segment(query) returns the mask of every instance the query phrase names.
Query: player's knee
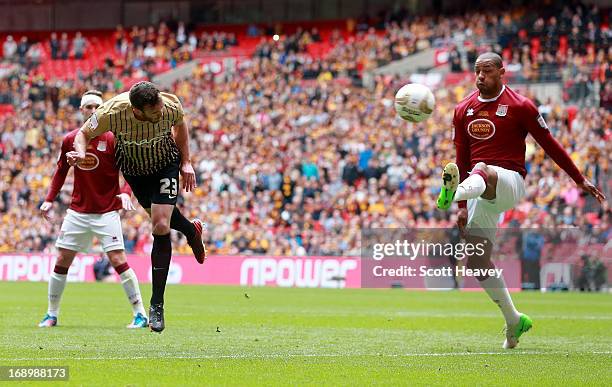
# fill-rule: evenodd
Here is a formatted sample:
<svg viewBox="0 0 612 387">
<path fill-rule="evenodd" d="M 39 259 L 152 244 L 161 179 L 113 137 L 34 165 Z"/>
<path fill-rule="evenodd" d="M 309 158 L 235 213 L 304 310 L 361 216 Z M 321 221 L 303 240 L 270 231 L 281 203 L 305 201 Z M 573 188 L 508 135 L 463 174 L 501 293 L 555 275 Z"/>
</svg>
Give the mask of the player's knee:
<svg viewBox="0 0 612 387">
<path fill-rule="evenodd" d="M 124 250 L 115 250 L 107 252 L 107 255 L 112 266 L 115 267 L 124 263 L 127 261 L 126 258 Z"/>
<path fill-rule="evenodd" d="M 479 162 L 472 168 L 472 173 L 477 173 L 488 178 L 484 180 L 489 183 L 491 179 L 495 178 L 497 174 L 495 170 L 483 162 Z"/>
<path fill-rule="evenodd" d="M 165 235 L 169 233 L 170 233 L 170 228 L 169 219 L 164 218 L 157 221 L 153 223 L 153 228 L 152 233 L 155 235 Z"/>
<path fill-rule="evenodd" d="M 483 162 L 479 162 L 475 164 L 472 170 L 472 172 L 476 171 L 480 171 L 485 173 L 485 175 L 488 171 L 488 169 L 487 165 Z"/>
<path fill-rule="evenodd" d="M 72 259 L 69 259 L 63 258 L 60 256 L 59 256 L 56 261 L 55 265 L 61 267 L 70 267 L 72 263 Z"/>
<path fill-rule="evenodd" d="M 489 169 L 485 163 L 481 162 L 479 162 L 472 168 L 471 175 L 478 175 L 482 177 L 484 179 L 485 183 L 489 183 L 490 182 L 489 175 Z"/>
<path fill-rule="evenodd" d="M 59 251 L 59 255 L 56 262 L 56 265 L 62 267 L 70 267 L 73 261 L 76 254 L 76 252 L 66 249 L 60 248 Z"/>
</svg>

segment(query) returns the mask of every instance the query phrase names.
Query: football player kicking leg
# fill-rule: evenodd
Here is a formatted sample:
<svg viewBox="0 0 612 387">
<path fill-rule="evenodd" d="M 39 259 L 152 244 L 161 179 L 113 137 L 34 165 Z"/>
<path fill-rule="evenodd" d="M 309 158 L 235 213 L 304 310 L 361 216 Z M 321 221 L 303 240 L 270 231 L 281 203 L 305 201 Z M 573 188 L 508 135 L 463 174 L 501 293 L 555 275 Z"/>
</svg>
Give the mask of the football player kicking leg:
<svg viewBox="0 0 612 387">
<path fill-rule="evenodd" d="M 71 210 L 64 220 L 56 245 L 59 252 L 59 256 L 49 280 L 48 291 L 48 310 L 38 327 L 52 327 L 57 325 L 61 298 L 66 284 L 68 271 L 78 251 L 88 251 L 91 244 L 92 235 L 96 235 L 101 242 L 111 264 L 120 278 L 121 283 L 133 313 L 133 320 L 126 328 L 144 328 L 148 326 L 148 322 L 144 308 L 136 274 L 129 266 L 124 251 L 120 220 L 118 213 L 114 212 L 98 215 L 80 214 Z"/>
<path fill-rule="evenodd" d="M 192 250 L 194 256 L 199 264 L 203 264 L 207 257 L 207 252 L 206 247 L 203 241 L 203 231 L 206 226 L 200 219 L 196 218 L 190 221 L 181 213 L 178 207 L 174 206 L 170 219 L 170 228 L 180 232 L 185 236 L 188 244 Z M 151 208 L 149 203 L 147 208 L 146 199 L 143 207 L 151 217 Z M 142 205 L 139 198 L 137 198 Z"/>
<path fill-rule="evenodd" d="M 517 172 L 494 166 L 489 166 L 483 163 L 476 163 L 470 175 L 459 185 L 459 170 L 456 164 L 450 163 L 444 168 L 443 177 L 443 183 L 437 204 L 440 209 L 448 209 L 453 201 L 459 202 L 467 200 L 467 208 L 459 208 L 457 223 L 467 243 L 484 243 L 484 254 L 469 256 L 467 262 L 467 268 L 472 269 L 494 269 L 495 265 L 491 260 L 491 253 L 495 239 L 497 224 L 503 212 L 514 207 L 525 194 L 523 179 Z M 514 305 L 505 283 L 503 276 L 497 277 L 485 275 L 476 277 L 482 287 L 493 301 L 498 305 L 505 319 L 506 325 L 506 339 L 502 347 L 507 349 L 516 347 L 519 338 L 532 327 L 532 321 L 529 316 L 518 312 Z"/>
</svg>

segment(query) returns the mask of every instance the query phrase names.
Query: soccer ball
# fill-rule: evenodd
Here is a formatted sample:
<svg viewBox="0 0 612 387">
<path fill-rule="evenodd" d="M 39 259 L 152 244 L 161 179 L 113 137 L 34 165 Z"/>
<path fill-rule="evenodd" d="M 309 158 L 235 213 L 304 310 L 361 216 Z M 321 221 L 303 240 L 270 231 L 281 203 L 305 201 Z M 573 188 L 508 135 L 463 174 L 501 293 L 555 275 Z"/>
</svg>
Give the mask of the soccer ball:
<svg viewBox="0 0 612 387">
<path fill-rule="evenodd" d="M 434 95 L 428 87 L 422 84 L 410 83 L 402 87 L 396 92 L 394 105 L 396 111 L 401 118 L 407 121 L 414 122 L 420 122 L 428 118 L 433 111 L 435 103 Z"/>
</svg>

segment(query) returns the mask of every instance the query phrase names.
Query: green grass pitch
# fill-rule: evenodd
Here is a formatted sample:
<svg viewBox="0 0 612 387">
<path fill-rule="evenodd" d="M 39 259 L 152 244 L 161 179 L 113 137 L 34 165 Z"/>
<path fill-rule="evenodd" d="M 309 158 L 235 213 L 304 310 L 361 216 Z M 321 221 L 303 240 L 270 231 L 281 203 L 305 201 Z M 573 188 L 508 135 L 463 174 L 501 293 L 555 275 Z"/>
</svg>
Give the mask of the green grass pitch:
<svg viewBox="0 0 612 387">
<path fill-rule="evenodd" d="M 299 289 L 181 286 L 169 286 L 166 292 L 166 330 L 160 335 L 141 329 L 136 331 L 124 329 L 132 314 L 119 284 L 68 284 L 64 296 L 58 328 L 40 329 L 35 326 L 46 310 L 46 283 L 0 283 L 0 365 L 31 365 L 70 366 L 70 384 L 79 385 L 411 385 L 609 385 L 612 381 L 612 297 L 608 294 L 547 293 L 521 293 L 513 295 L 518 308 L 534 318 L 534 328 L 524 336 L 516 350 L 503 350 L 503 321 L 500 313 L 483 292 L 433 292 L 397 290 Z M 149 298 L 150 285 L 143 284 L 144 300 Z"/>
</svg>

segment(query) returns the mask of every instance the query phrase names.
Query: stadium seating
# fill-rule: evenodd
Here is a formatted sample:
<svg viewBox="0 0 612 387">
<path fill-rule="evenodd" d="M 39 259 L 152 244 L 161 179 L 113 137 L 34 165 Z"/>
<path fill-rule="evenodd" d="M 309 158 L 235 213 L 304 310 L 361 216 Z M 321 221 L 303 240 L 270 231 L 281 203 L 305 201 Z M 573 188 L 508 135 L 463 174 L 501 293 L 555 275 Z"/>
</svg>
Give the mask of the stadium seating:
<svg viewBox="0 0 612 387">
<path fill-rule="evenodd" d="M 453 224 L 453 218 L 435 211 L 434 204 L 441 164 L 453 158 L 450 124 L 453 106 L 473 88 L 469 71 L 449 74 L 435 89 L 438 104 L 432 118 L 420 125 L 409 125 L 395 118 L 391 108 L 394 91 L 405 81 L 392 77 L 377 77 L 371 90 L 353 84 L 349 75 L 391 60 L 394 47 L 402 46 L 402 55 L 409 55 L 420 43 L 439 43 L 451 27 L 470 29 L 472 18 L 480 23 L 485 16 L 476 13 L 463 19 L 449 18 L 428 29 L 433 19 L 394 25 L 380 31 L 347 30 L 346 23 L 303 25 L 304 32 L 317 26 L 322 41 L 309 43 L 299 55 L 311 56 L 313 62 L 308 79 L 299 61 L 281 62 L 284 47 L 265 38 L 274 54 L 272 60 L 260 59 L 256 54 L 263 38 L 246 36 L 244 27 L 227 27 L 227 32 L 237 33 L 238 46 L 228 47 L 224 53 L 253 59 L 233 77 L 218 83 L 198 68 L 188 81 L 178 81 L 172 88 L 184 104 L 195 144 L 194 163 L 200 188 L 179 204 L 189 216 L 203 216 L 211 226 L 208 242 L 213 253 L 294 255 L 313 254 L 359 254 L 359 232 L 362 227 L 418 226 L 439 228 Z M 0 124 L 3 128 L 0 164 L 0 214 L 5 222 L 24 232 L 11 231 L 0 236 L 0 251 L 52 251 L 59 225 L 40 222 L 36 211 L 46 191 L 61 136 L 78 125 L 76 111 L 79 94 L 89 88 L 103 88 L 105 99 L 129 87 L 134 81 L 171 68 L 169 57 L 155 58 L 149 72 L 124 71 L 133 64 L 118 55 L 110 31 L 95 31 L 85 34 L 90 44 L 84 59 L 51 60 L 48 46 L 39 69 L 31 70 L 28 77 L 0 79 L 0 100 L 11 100 L 0 107 Z M 609 82 L 609 67 L 595 59 L 583 69 L 562 57 L 556 65 L 569 85 L 585 83 L 586 95 L 568 86 L 567 95 L 577 95 L 574 106 L 537 100 L 540 106 L 550 105 L 547 120 L 552 131 L 585 173 L 600 165 L 596 181 L 610 197 L 610 164 L 603 155 L 611 154 L 610 107 L 588 88 L 597 84 L 602 91 Z M 528 219 L 536 219 L 545 228 L 560 224 L 591 225 L 593 212 L 603 235 L 609 235 L 610 212 L 599 212 L 592 202 L 583 199 L 573 200 L 573 183 L 554 168 L 539 149 L 529 142 L 529 193 L 517 210 L 508 213 L 504 223 L 525 225 Z M 152 244 L 143 211 L 123 217 L 128 252 L 146 253 Z M 534 38 L 522 63 L 524 69 L 542 50 L 540 39 Z M 38 86 L 37 73 L 45 76 L 43 101 L 38 101 L 29 93 Z M 69 201 L 70 179 L 58 201 L 58 214 L 64 210 Z M 298 25 L 289 25 L 280 41 L 297 38 Z M 177 252 L 190 252 L 183 238 L 173 235 Z M 488 42 L 481 42 L 476 27 L 473 46 L 480 51 L 490 47 Z M 522 49 L 511 41 L 503 55 L 511 58 Z M 110 71 L 98 72 L 108 55 L 117 63 Z M 318 178 L 303 176 L 305 162 L 316 169 Z M 192 57 L 216 56 L 216 51 L 197 50 Z M 371 154 L 372 164 L 358 165 L 357 161 Z M 561 36 L 558 45 L 570 51 L 570 43 Z M 586 53 L 572 58 L 586 63 L 591 60 Z M 591 160 L 591 149 L 598 150 L 598 161 Z M 264 76 L 271 73 L 287 75 L 286 79 Z M 48 32 L 32 36 L 39 39 L 48 37 Z M 533 71 L 530 79 L 538 80 L 539 72 Z M 585 71 L 589 74 L 585 81 L 578 79 Z M 74 74 L 81 71 L 80 80 L 74 80 Z"/>
</svg>

